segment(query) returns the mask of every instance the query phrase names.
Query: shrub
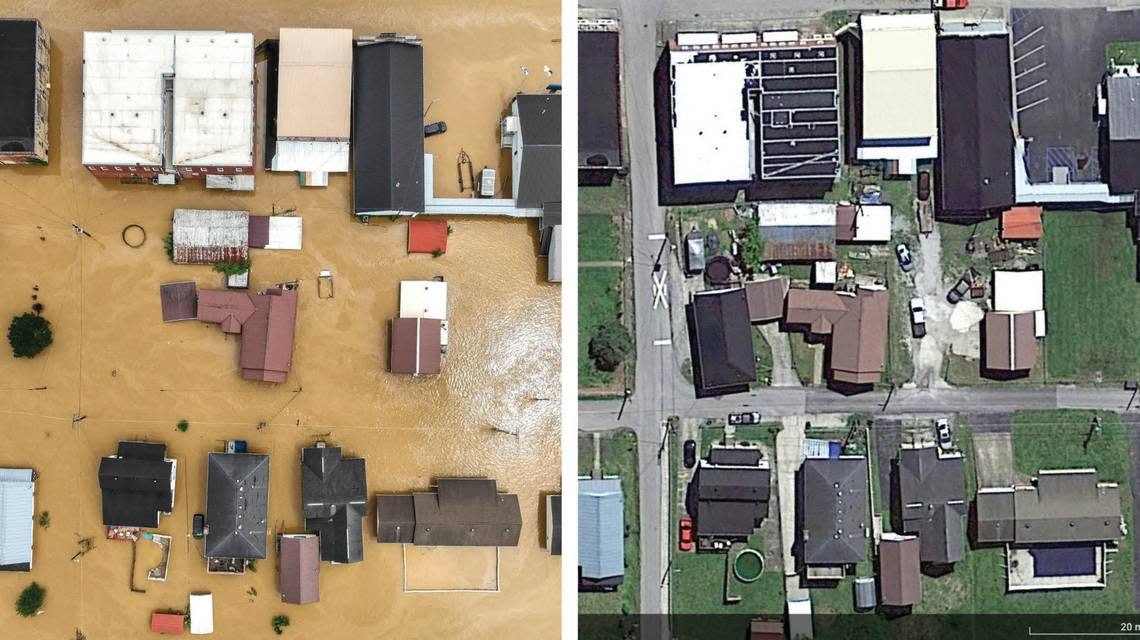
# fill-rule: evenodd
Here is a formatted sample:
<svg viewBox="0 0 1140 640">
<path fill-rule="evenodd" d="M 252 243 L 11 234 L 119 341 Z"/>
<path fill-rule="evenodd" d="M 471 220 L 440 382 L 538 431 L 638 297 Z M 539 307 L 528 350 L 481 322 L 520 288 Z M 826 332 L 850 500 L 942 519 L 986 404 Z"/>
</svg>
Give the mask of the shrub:
<svg viewBox="0 0 1140 640">
<path fill-rule="evenodd" d="M 632 340 L 628 332 L 622 325 L 602 325 L 597 328 L 588 345 L 588 355 L 594 362 L 596 368 L 600 371 L 612 372 L 626 359 L 632 350 Z"/>
<path fill-rule="evenodd" d="M 290 625 L 290 620 L 288 616 L 282 615 L 277 615 L 272 620 L 272 628 L 277 635 L 282 635 L 282 629 Z"/>
<path fill-rule="evenodd" d="M 213 265 L 213 270 L 224 274 L 227 276 L 236 276 L 246 273 L 250 268 L 251 263 L 249 258 L 239 262 L 231 262 L 221 261 Z"/>
<path fill-rule="evenodd" d="M 164 247 L 166 254 L 172 262 L 174 258 L 174 244 L 173 233 L 168 233 L 164 238 Z"/>
<path fill-rule="evenodd" d="M 50 323 L 47 319 L 33 313 L 28 312 L 18 316 L 14 317 L 8 329 L 8 339 L 15 357 L 22 357 L 31 358 L 38 354 L 51 344 L 53 339 Z"/>
<path fill-rule="evenodd" d="M 46 594 L 46 590 L 35 582 L 33 582 L 22 591 L 17 601 L 16 606 L 17 613 L 23 617 L 32 617 L 40 610 L 45 600 Z"/>
<path fill-rule="evenodd" d="M 766 241 L 764 237 L 760 232 L 758 223 L 754 220 L 750 219 L 747 226 L 747 231 L 741 240 L 742 250 L 742 256 L 747 269 L 751 271 L 755 271 L 761 266 L 766 246 Z"/>
<path fill-rule="evenodd" d="M 185 432 L 189 429 L 189 424 L 187 420 L 183 419 L 178 422 L 176 426 L 177 430 L 181 432 Z"/>
<path fill-rule="evenodd" d="M 38 521 L 38 526 L 45 529 L 50 527 L 50 514 L 48 511 L 44 511 L 39 514 Z"/>
</svg>

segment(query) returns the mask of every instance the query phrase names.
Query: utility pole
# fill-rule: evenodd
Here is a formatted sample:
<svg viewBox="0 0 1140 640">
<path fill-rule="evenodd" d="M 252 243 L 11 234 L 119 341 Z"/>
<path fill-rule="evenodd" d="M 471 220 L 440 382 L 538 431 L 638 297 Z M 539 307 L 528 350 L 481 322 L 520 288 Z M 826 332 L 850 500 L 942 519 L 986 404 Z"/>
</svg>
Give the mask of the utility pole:
<svg viewBox="0 0 1140 640">
<path fill-rule="evenodd" d="M 625 408 L 630 398 L 633 390 L 628 387 L 624 389 L 623 399 L 616 419 L 620 422 Z"/>
</svg>

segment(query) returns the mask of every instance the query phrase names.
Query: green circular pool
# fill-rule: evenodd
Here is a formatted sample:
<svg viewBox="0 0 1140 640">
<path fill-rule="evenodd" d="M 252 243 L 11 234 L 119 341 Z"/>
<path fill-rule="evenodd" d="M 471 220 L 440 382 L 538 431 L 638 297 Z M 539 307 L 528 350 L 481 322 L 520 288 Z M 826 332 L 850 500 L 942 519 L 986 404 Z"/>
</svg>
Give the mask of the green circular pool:
<svg viewBox="0 0 1140 640">
<path fill-rule="evenodd" d="M 749 548 L 744 548 L 736 557 L 733 562 L 733 571 L 736 578 L 742 582 L 749 583 L 756 581 L 762 575 L 764 567 L 763 557 L 757 550 Z"/>
</svg>

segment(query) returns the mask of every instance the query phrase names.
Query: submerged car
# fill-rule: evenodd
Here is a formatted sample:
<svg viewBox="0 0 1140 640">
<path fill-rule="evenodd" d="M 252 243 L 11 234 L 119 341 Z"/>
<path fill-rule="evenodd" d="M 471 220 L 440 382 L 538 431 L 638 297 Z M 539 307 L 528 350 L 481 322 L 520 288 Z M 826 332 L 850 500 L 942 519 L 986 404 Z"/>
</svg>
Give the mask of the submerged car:
<svg viewBox="0 0 1140 640">
<path fill-rule="evenodd" d="M 920 338 L 924 337 L 926 333 L 924 300 L 917 296 L 910 299 L 910 308 L 912 331 L 913 338 Z"/>
<path fill-rule="evenodd" d="M 905 243 L 899 243 L 896 247 L 896 253 L 900 269 L 905 272 L 912 272 L 915 268 L 914 261 L 909 249 Z"/>
</svg>

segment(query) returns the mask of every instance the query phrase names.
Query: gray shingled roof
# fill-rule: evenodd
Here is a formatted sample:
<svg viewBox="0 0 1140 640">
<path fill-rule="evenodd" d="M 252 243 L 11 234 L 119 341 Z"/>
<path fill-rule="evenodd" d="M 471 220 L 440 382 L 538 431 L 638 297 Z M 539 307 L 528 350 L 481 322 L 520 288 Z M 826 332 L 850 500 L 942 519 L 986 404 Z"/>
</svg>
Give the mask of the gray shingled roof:
<svg viewBox="0 0 1140 640">
<path fill-rule="evenodd" d="M 269 456 L 262 454 L 245 454 L 212 452 L 208 455 L 206 512 L 209 529 L 205 539 L 205 556 L 211 558 L 264 559 L 266 555 L 269 475 Z"/>
<path fill-rule="evenodd" d="M 1132 76 L 1118 76 L 1108 78 L 1108 108 L 1109 136 L 1110 140 L 1135 140 L 1140 139 L 1140 77 Z"/>
<path fill-rule="evenodd" d="M 834 565 L 856 563 L 866 559 L 868 543 L 866 531 L 871 525 L 868 502 L 868 472 L 866 458 L 840 458 L 836 459 L 807 459 L 800 470 L 800 494 L 797 500 L 803 523 L 803 563 L 813 565 Z"/>
<path fill-rule="evenodd" d="M 898 467 L 900 496 L 904 532 L 918 533 L 921 543 L 921 560 L 925 562 L 946 563 L 958 562 L 964 558 L 964 548 L 962 519 L 966 513 L 964 462 L 962 457 L 940 458 L 934 446 L 916 449 L 906 448 L 900 450 Z"/>
<path fill-rule="evenodd" d="M 522 142 L 520 175 L 512 177 L 518 185 L 517 206 L 523 208 L 541 208 L 545 203 L 561 201 L 561 94 L 522 94 L 515 97 L 518 112 L 519 126 Z"/>
<path fill-rule="evenodd" d="M 582 577 L 593 580 L 624 575 L 624 522 L 622 489 L 620 479 L 604 479 L 600 480 L 579 480 L 579 565 Z"/>
<path fill-rule="evenodd" d="M 306 530 L 319 532 L 321 560 L 343 563 L 357 562 L 363 560 L 363 518 L 367 512 L 367 498 L 365 460 L 357 458 L 347 459 L 341 457 L 341 449 L 333 447 L 303 448 L 301 469 L 302 485 L 302 504 Z"/>
</svg>

